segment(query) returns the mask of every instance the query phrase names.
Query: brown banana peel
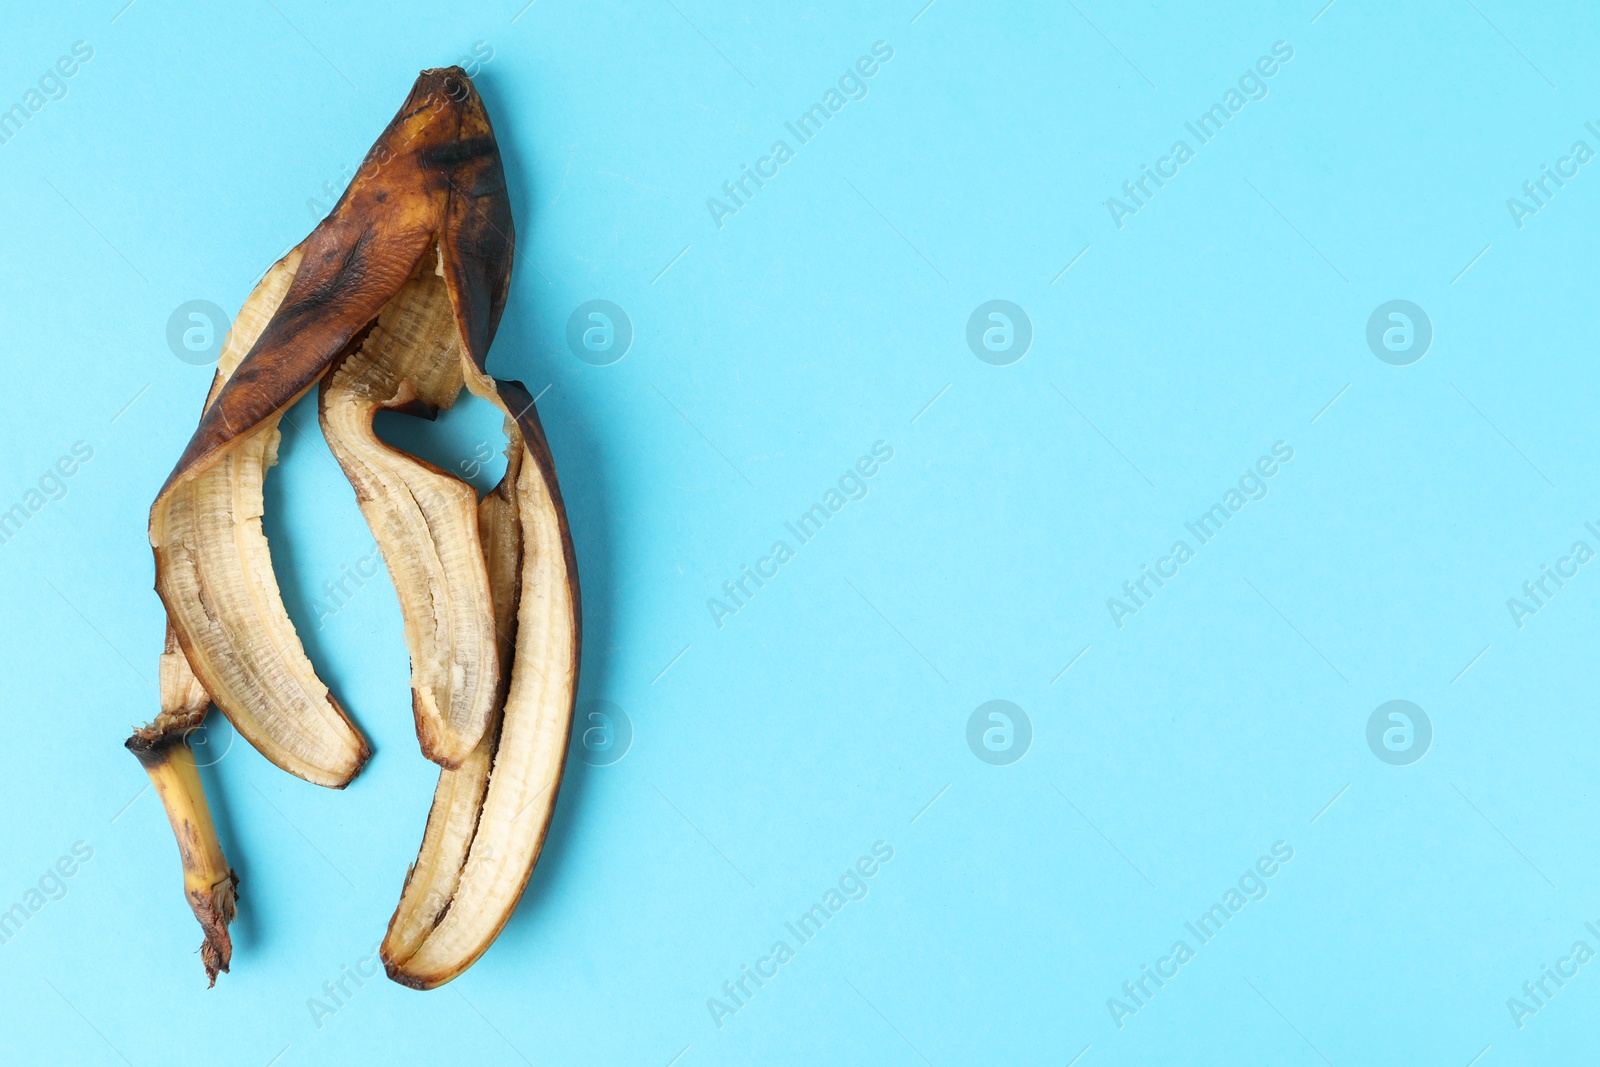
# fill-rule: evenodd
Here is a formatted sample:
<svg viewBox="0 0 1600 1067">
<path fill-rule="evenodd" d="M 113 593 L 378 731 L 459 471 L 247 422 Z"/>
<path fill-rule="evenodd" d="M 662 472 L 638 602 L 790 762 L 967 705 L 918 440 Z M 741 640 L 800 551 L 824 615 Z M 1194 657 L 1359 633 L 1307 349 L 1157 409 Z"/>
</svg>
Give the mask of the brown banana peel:
<svg viewBox="0 0 1600 1067">
<path fill-rule="evenodd" d="M 370 755 L 365 742 L 312 668 L 284 610 L 260 525 L 262 476 L 275 458 L 278 421 L 296 400 L 320 382 L 319 417 L 330 448 L 349 478 L 399 593 L 412 672 L 413 712 L 423 753 L 443 767 L 422 844 L 382 948 L 388 974 L 401 984 L 428 989 L 453 979 L 480 957 L 504 926 L 526 885 L 550 824 L 570 730 L 580 646 L 577 574 L 572 543 L 547 442 L 526 389 L 488 375 L 485 362 L 508 292 L 515 241 L 503 169 L 484 105 L 463 70 L 425 70 L 328 218 L 265 276 L 237 318 L 198 428 L 152 507 L 150 531 L 169 626 L 161 715 L 128 742 L 155 781 L 179 841 L 190 902 L 206 933 L 205 960 L 210 977 L 227 968 L 235 880 L 222 857 L 184 738 L 213 702 L 269 760 L 308 781 L 341 788 Z M 463 387 L 501 409 L 508 439 L 506 476 L 482 502 L 467 483 L 379 440 L 371 429 L 376 410 L 431 411 L 451 406 Z"/>
</svg>

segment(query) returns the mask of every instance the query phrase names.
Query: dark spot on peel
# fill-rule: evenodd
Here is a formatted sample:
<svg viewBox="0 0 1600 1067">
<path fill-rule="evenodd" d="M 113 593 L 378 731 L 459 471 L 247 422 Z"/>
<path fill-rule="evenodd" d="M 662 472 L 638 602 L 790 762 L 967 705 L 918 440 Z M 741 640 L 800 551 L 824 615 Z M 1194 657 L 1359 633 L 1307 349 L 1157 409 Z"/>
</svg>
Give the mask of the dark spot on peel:
<svg viewBox="0 0 1600 1067">
<path fill-rule="evenodd" d="M 280 332 L 287 333 L 298 328 L 302 318 L 323 308 L 356 283 L 352 276 L 359 276 L 366 269 L 365 256 L 376 235 L 370 228 L 360 232 L 347 249 L 332 248 L 322 257 L 325 264 L 338 263 L 301 297 L 290 304 L 280 305 L 280 311 L 256 345 L 259 349 L 263 340 Z M 242 365 L 235 378 L 248 368 Z"/>
<path fill-rule="evenodd" d="M 495 153 L 495 141 L 489 137 L 475 137 L 425 148 L 420 154 L 421 161 L 425 167 L 453 168 L 461 164 Z"/>
<path fill-rule="evenodd" d="M 488 198 L 499 197 L 507 191 L 503 169 L 498 167 L 489 167 L 483 169 L 478 175 L 470 191 L 473 198 Z"/>
</svg>

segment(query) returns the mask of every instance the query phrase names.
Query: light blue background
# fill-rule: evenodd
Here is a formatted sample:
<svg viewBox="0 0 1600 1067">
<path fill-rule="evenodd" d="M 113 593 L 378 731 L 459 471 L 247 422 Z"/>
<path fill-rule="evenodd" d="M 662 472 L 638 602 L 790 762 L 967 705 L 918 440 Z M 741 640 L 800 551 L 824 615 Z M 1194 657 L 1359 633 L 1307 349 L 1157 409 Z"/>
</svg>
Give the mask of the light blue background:
<svg viewBox="0 0 1600 1067">
<path fill-rule="evenodd" d="M 711 1064 L 1546 1064 L 1591 1057 L 1600 963 L 1590 963 L 1519 1030 L 1505 1003 L 1600 921 L 1600 814 L 1593 787 L 1600 564 L 1592 564 L 1518 630 L 1505 603 L 1600 519 L 1594 244 L 1600 176 L 1592 162 L 1519 230 L 1505 203 L 1600 120 L 1596 22 L 1585 6 L 1476 1 L 1209 4 L 807 4 L 785 12 L 707 0 L 434 4 L 101 2 L 11 11 L 0 44 L 0 108 L 81 39 L 95 55 L 0 151 L 7 418 L 0 422 L 0 510 L 79 440 L 95 455 L 0 551 L 5 830 L 0 908 L 11 906 L 78 840 L 95 855 L 0 951 L 0 1059 L 16 1064 L 210 1063 L 399 1062 Z M 291 779 L 215 725 L 208 786 L 244 890 L 232 972 L 206 990 L 168 826 L 121 739 L 154 713 L 162 621 L 145 534 L 146 508 L 192 429 L 212 370 L 177 360 L 164 340 L 168 315 L 193 298 L 235 310 L 263 269 L 316 222 L 306 202 L 343 183 L 423 68 L 462 60 L 481 41 L 494 51 L 478 79 L 507 161 L 521 248 L 491 368 L 538 391 L 578 545 L 585 625 L 581 700 L 610 699 L 632 717 L 633 749 L 607 768 L 572 760 L 547 848 L 517 915 L 491 951 L 461 980 L 425 995 L 373 979 L 319 1025 L 308 1003 L 380 939 L 421 834 L 436 771 L 416 752 L 396 599 L 381 576 L 317 629 L 316 598 L 373 543 L 306 403 L 296 408 L 266 499 L 278 573 L 313 660 L 375 744 L 376 757 L 344 793 Z M 1280 439 L 1295 457 L 1138 615 L 1115 627 L 1105 603 Z M 879 40 L 895 57 L 745 208 L 717 229 L 705 204 Z M 1104 204 L 1280 40 L 1295 58 L 1121 230 Z M 895 459 L 720 630 L 705 605 L 879 439 Z M 1121 1030 L 1106 1005 L 1279 840 L 1295 858 Z M 706 1005 L 880 839 L 895 858 L 735 1015 L 716 1027 Z M 625 307 L 636 335 L 624 360 L 594 368 L 566 348 L 566 316 L 591 298 Z M 1022 305 L 1036 333 L 1025 359 L 996 368 L 966 348 L 966 316 L 994 297 Z M 1396 368 L 1367 349 L 1368 314 L 1395 297 L 1422 305 L 1436 333 L 1425 359 Z M 1421 762 L 1391 767 L 1366 746 L 1367 717 L 1391 698 L 1425 708 L 1436 736 Z M 1034 740 L 1019 763 L 991 767 L 966 747 L 967 717 L 992 698 L 1026 709 Z M 387 428 L 450 467 L 496 433 L 498 421 L 467 405 L 433 427 Z"/>
</svg>

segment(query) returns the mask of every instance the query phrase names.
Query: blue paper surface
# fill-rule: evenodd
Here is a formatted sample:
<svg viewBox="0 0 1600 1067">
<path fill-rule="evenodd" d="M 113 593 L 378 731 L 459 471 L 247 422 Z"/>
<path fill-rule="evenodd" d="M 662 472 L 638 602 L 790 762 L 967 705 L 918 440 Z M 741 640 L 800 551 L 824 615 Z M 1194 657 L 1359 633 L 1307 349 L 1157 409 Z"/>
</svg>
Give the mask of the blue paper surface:
<svg viewBox="0 0 1600 1067">
<path fill-rule="evenodd" d="M 0 43 L 0 175 L 7 417 L 0 424 L 0 656 L 6 844 L 0 859 L 0 1059 L 9 1064 L 627 1063 L 632 1064 L 1543 1064 L 1587 1061 L 1600 993 L 1600 826 L 1592 784 L 1600 534 L 1594 347 L 1600 111 L 1595 22 L 1581 5 L 1508 3 L 980 4 L 479 3 L 110 0 L 13 10 Z M 219 334 L 264 269 L 322 218 L 424 66 L 473 70 L 506 160 L 520 249 L 490 368 L 537 393 L 573 526 L 582 583 L 585 650 L 572 755 L 547 847 L 517 913 L 492 949 L 457 982 L 426 995 L 388 983 L 373 957 L 420 839 L 437 771 L 416 749 L 397 599 L 308 399 L 290 412 L 265 520 L 286 601 L 317 668 L 372 741 L 376 756 L 347 791 L 319 790 L 271 766 L 214 713 L 199 752 L 226 851 L 244 880 L 232 972 L 206 990 L 170 830 L 123 738 L 155 713 L 163 621 L 145 529 L 147 508 L 195 425 Z M 487 489 L 502 470 L 498 417 L 468 400 L 433 426 L 386 416 L 381 432 Z"/>
</svg>

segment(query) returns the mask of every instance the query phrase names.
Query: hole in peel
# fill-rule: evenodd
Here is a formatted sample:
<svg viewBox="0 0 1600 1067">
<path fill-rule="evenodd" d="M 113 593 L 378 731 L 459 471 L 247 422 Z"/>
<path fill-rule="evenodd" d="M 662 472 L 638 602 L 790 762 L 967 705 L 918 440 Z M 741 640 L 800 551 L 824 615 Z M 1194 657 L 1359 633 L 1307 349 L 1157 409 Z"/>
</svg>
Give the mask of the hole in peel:
<svg viewBox="0 0 1600 1067">
<path fill-rule="evenodd" d="M 383 442 L 426 461 L 469 483 L 482 495 L 493 489 L 505 472 L 506 464 L 502 413 L 488 403 L 464 391 L 451 409 L 440 411 L 434 420 L 388 411 L 379 411 L 374 421 L 375 432 Z"/>
</svg>

